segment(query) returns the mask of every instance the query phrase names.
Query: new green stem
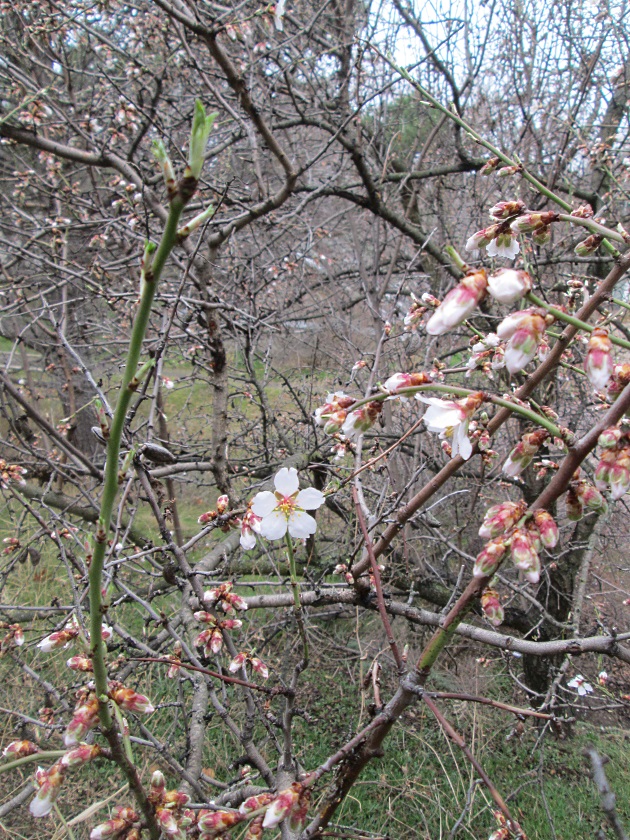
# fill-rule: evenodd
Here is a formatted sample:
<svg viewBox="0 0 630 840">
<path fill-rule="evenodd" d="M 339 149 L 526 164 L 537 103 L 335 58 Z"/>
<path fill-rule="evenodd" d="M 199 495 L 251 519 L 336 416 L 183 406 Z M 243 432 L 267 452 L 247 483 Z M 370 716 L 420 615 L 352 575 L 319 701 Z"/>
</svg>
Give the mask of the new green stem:
<svg viewBox="0 0 630 840">
<path fill-rule="evenodd" d="M 561 320 L 589 333 L 593 331 L 595 327 L 575 317 L 570 315 L 555 307 L 547 303 L 536 295 L 530 292 L 525 296 L 529 301 L 544 309 L 554 316 L 557 320 Z M 609 335 L 611 343 L 615 345 L 626 349 L 630 349 L 630 342 L 615 336 Z"/>
</svg>

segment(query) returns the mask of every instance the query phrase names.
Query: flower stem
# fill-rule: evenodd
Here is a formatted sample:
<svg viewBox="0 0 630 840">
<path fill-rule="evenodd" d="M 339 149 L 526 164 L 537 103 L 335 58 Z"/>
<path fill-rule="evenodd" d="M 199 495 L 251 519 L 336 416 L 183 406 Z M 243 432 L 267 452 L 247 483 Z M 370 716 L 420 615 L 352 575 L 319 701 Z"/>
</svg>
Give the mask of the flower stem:
<svg viewBox="0 0 630 840">
<path fill-rule="evenodd" d="M 294 602 L 294 611 L 303 647 L 303 668 L 305 668 L 309 659 L 308 644 L 303 617 L 303 612 L 300 600 L 299 586 L 295 561 L 295 558 L 291 535 L 286 531 L 285 539 L 289 564 L 290 579 Z"/>
<path fill-rule="evenodd" d="M 526 298 L 531 302 L 547 311 L 554 316 L 557 320 L 561 320 L 589 333 L 595 329 L 594 326 L 578 319 L 547 303 L 532 292 L 528 292 Z M 630 349 L 630 341 L 613 336 L 609 336 L 611 343 L 615 345 L 626 349 Z"/>
</svg>

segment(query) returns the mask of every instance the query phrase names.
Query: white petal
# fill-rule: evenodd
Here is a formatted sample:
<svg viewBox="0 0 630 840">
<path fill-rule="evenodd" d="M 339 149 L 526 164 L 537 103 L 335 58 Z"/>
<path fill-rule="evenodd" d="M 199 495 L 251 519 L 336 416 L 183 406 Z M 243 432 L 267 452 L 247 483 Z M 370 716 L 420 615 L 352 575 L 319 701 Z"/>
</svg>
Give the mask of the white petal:
<svg viewBox="0 0 630 840">
<path fill-rule="evenodd" d="M 290 516 L 288 526 L 290 535 L 297 539 L 304 539 L 310 536 L 316 532 L 316 522 L 314 518 L 305 512 L 296 510 Z"/>
<path fill-rule="evenodd" d="M 240 544 L 243 549 L 247 551 L 253 549 L 256 544 L 256 539 L 253 532 L 249 528 L 246 532 L 241 532 L 240 540 Z"/>
<path fill-rule="evenodd" d="M 282 468 L 276 475 L 274 479 L 274 483 L 277 491 L 286 497 L 291 496 L 299 490 L 299 483 L 297 471 L 295 468 Z"/>
<path fill-rule="evenodd" d="M 263 537 L 271 540 L 280 539 L 285 536 L 287 529 L 287 519 L 282 511 L 273 511 L 263 518 L 260 524 L 261 528 L 260 532 Z"/>
<path fill-rule="evenodd" d="M 252 502 L 252 510 L 257 515 L 263 517 L 267 516 L 274 511 L 278 504 L 278 500 L 275 495 L 275 494 L 269 491 L 263 491 L 258 493 L 257 493 Z"/>
<path fill-rule="evenodd" d="M 472 454 L 472 445 L 468 437 L 464 436 L 459 442 L 459 454 L 464 460 L 468 460 Z"/>
<path fill-rule="evenodd" d="M 314 488 L 306 488 L 298 493 L 296 499 L 296 503 L 299 508 L 306 510 L 312 510 L 317 509 L 325 503 L 325 498 L 322 492 Z"/>
</svg>

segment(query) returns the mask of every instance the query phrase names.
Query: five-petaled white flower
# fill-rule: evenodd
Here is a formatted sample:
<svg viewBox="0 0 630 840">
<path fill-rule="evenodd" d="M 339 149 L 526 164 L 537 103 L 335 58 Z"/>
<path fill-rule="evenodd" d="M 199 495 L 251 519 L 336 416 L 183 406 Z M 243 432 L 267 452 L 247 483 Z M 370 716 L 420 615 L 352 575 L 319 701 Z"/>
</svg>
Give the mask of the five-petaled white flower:
<svg viewBox="0 0 630 840">
<path fill-rule="evenodd" d="M 589 693 L 593 693 L 593 688 L 591 684 L 587 682 L 585 678 L 581 674 L 577 674 L 572 680 L 567 683 L 568 687 L 576 689 L 578 695 L 583 696 Z"/>
<path fill-rule="evenodd" d="M 251 510 L 260 517 L 259 532 L 263 537 L 272 540 L 283 538 L 288 530 L 290 536 L 299 539 L 304 539 L 316 532 L 316 521 L 305 511 L 318 509 L 325 501 L 324 496 L 320 491 L 314 488 L 299 489 L 298 475 L 296 468 L 281 468 L 274 478 L 275 492 L 263 491 L 257 494 L 252 501 Z"/>
</svg>

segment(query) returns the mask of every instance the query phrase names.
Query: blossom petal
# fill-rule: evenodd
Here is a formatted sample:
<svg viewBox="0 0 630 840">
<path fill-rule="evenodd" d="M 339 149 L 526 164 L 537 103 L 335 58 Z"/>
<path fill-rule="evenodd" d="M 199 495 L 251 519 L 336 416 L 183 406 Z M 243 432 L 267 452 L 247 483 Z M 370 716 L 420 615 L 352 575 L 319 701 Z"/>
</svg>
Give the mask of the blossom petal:
<svg viewBox="0 0 630 840">
<path fill-rule="evenodd" d="M 256 539 L 254 534 L 248 527 L 247 531 L 242 531 L 240 537 L 240 545 L 244 550 L 248 551 L 254 548 L 256 544 Z"/>
<path fill-rule="evenodd" d="M 287 529 L 287 519 L 284 513 L 278 510 L 274 510 L 268 515 L 263 518 L 260 524 L 260 532 L 263 537 L 271 540 L 280 539 L 285 536 Z"/>
<path fill-rule="evenodd" d="M 297 539 L 304 539 L 315 533 L 317 527 L 315 519 L 304 511 L 294 510 L 290 516 L 288 524 L 289 532 L 291 536 Z"/>
<path fill-rule="evenodd" d="M 277 491 L 286 497 L 292 496 L 294 494 L 299 490 L 299 481 L 297 471 L 295 468 L 281 468 L 274 478 L 274 483 Z"/>
<path fill-rule="evenodd" d="M 325 498 L 322 492 L 312 487 L 300 491 L 296 498 L 296 503 L 297 507 L 306 510 L 312 510 L 317 509 L 325 503 Z"/>
<path fill-rule="evenodd" d="M 251 508 L 257 516 L 264 517 L 272 513 L 278 505 L 278 500 L 275 495 L 275 494 L 269 491 L 264 491 L 257 493 L 252 502 Z"/>
</svg>

